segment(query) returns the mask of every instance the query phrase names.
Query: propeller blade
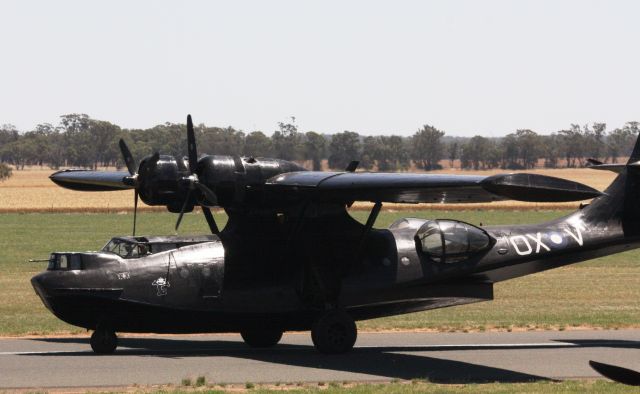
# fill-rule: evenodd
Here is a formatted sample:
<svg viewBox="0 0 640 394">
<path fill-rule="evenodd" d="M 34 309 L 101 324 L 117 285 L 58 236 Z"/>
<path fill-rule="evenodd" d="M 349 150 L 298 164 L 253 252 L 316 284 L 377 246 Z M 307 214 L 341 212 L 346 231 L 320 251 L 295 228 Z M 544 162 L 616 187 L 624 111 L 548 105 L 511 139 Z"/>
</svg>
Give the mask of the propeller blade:
<svg viewBox="0 0 640 394">
<path fill-rule="evenodd" d="M 139 195 L 139 194 L 136 188 L 134 191 L 134 208 L 133 227 L 133 234 L 131 235 L 135 236 L 136 232 L 136 227 L 137 211 Z"/>
<path fill-rule="evenodd" d="M 124 140 L 120 138 L 119 142 L 119 146 L 125 162 L 127 168 L 130 174 L 130 175 L 134 175 L 136 172 L 136 168 L 135 161 L 133 157 Z"/>
<path fill-rule="evenodd" d="M 188 151 L 189 169 L 191 174 L 194 174 L 197 166 L 197 160 L 198 158 L 196 146 L 195 135 L 191 115 L 188 115 L 187 120 L 187 133 Z"/>
<path fill-rule="evenodd" d="M 610 379 L 623 384 L 627 385 L 636 386 L 640 386 L 640 373 L 629 369 L 608 364 L 601 363 L 591 360 L 590 359 L 589 363 L 592 368 L 602 375 Z"/>
<path fill-rule="evenodd" d="M 175 226 L 175 231 L 177 232 L 178 229 L 181 222 L 187 206 L 190 200 L 192 190 L 190 189 L 188 192 L 180 212 L 177 222 Z"/>
<path fill-rule="evenodd" d="M 213 191 L 203 184 L 198 182 L 199 183 L 195 183 L 195 186 L 203 193 L 210 205 L 217 205 L 218 203 L 217 197 L 215 193 Z"/>
<path fill-rule="evenodd" d="M 209 208 L 203 206 L 202 209 L 208 224 L 213 235 L 214 234 L 219 234 L 220 232 L 217 225 L 213 215 L 211 212 Z"/>
</svg>

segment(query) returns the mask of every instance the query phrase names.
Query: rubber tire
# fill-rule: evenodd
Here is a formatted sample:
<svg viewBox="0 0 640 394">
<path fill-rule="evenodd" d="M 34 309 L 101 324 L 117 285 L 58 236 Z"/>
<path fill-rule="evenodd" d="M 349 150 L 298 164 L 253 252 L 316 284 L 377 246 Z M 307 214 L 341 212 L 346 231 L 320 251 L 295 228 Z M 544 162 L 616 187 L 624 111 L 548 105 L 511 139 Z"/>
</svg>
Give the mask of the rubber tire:
<svg viewBox="0 0 640 394">
<path fill-rule="evenodd" d="M 342 354 L 351 350 L 356 342 L 357 336 L 357 328 L 355 322 L 345 311 L 335 309 L 325 312 L 314 324 L 311 331 L 312 342 L 318 351 L 324 354 Z"/>
<path fill-rule="evenodd" d="M 98 327 L 91 336 L 90 343 L 91 347 L 96 354 L 112 354 L 117 347 L 118 342 L 118 338 L 113 330 L 105 329 Z"/>
<path fill-rule="evenodd" d="M 266 348 L 275 346 L 281 339 L 283 334 L 283 330 L 271 329 L 255 329 L 251 330 L 245 330 L 240 333 L 245 343 L 249 346 L 253 348 Z"/>
</svg>

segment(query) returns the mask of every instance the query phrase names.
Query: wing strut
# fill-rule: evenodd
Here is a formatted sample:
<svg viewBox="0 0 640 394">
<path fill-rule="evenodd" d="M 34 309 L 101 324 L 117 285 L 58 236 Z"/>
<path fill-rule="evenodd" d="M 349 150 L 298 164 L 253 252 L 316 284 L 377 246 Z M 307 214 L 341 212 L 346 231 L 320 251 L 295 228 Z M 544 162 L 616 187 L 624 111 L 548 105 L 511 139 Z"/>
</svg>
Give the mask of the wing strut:
<svg viewBox="0 0 640 394">
<path fill-rule="evenodd" d="M 367 219 L 363 233 L 361 237 L 358 249 L 358 256 L 361 256 L 364 246 L 367 237 L 372 229 L 375 222 L 380 212 L 383 204 L 379 201 L 374 204 L 374 205 Z"/>
</svg>

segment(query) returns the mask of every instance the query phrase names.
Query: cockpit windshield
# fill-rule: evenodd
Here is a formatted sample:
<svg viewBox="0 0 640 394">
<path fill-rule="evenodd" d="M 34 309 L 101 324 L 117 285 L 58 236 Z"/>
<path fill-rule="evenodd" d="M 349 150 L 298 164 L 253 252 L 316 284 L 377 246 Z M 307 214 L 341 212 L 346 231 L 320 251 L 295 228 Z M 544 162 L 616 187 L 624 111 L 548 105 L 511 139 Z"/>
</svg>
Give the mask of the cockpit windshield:
<svg viewBox="0 0 640 394">
<path fill-rule="evenodd" d="M 130 242 L 122 239 L 114 238 L 108 243 L 104 246 L 102 250 L 103 252 L 114 253 L 118 255 L 123 258 L 136 258 L 144 256 L 148 254 L 148 248 L 146 244 Z"/>
<path fill-rule="evenodd" d="M 452 220 L 432 220 L 424 223 L 418 230 L 416 234 L 416 239 L 423 253 L 427 254 L 435 262 L 453 263 L 465 260 L 475 253 L 490 247 L 491 239 L 484 230 L 466 223 Z"/>
</svg>

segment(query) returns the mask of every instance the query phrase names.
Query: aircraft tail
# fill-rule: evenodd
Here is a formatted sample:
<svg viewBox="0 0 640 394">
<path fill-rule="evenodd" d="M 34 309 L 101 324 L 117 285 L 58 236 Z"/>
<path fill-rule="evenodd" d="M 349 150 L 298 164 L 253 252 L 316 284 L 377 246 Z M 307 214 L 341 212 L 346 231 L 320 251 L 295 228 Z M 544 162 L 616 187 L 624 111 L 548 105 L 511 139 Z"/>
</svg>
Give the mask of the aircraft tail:
<svg viewBox="0 0 640 394">
<path fill-rule="evenodd" d="M 585 220 L 595 225 L 608 223 L 612 221 L 621 223 L 625 237 L 640 235 L 640 137 L 638 137 L 631 154 L 626 164 L 600 164 L 592 166 L 593 169 L 615 171 L 618 175 L 605 191 L 603 196 L 595 199 L 583 212 Z"/>
</svg>

